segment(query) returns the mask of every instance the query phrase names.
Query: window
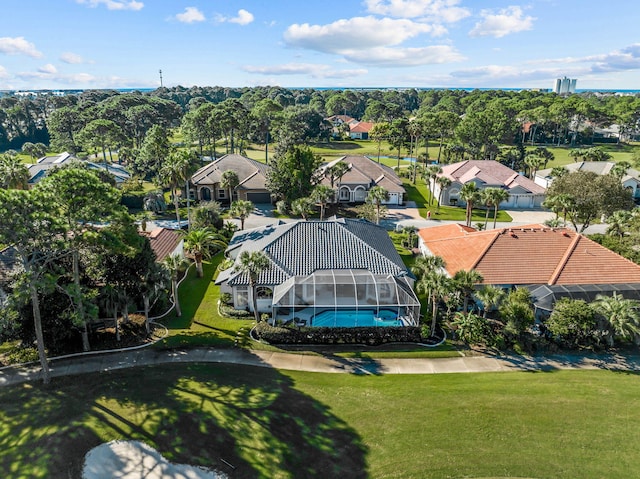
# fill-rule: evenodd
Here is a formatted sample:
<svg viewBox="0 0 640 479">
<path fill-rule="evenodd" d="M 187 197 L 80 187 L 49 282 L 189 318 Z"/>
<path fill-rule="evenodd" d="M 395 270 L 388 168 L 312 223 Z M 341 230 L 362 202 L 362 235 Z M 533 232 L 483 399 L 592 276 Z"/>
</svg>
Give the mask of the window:
<svg viewBox="0 0 640 479">
<path fill-rule="evenodd" d="M 273 292 L 271 288 L 264 286 L 258 286 L 256 289 L 256 298 L 259 299 L 269 299 L 273 298 Z"/>
<path fill-rule="evenodd" d="M 225 199 L 227 197 L 226 194 L 226 190 L 224 189 L 218 189 L 218 199 Z"/>
<path fill-rule="evenodd" d="M 238 308 L 246 308 L 249 302 L 248 289 L 245 287 L 238 287 L 235 293 L 236 296 L 235 301 L 235 306 L 238 310 Z"/>
</svg>

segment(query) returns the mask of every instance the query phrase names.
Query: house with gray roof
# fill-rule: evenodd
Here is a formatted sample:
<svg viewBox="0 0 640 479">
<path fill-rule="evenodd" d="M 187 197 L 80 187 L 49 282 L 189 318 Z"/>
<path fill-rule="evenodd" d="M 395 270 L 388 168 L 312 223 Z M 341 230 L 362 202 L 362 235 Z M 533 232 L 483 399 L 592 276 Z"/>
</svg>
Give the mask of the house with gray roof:
<svg viewBox="0 0 640 479">
<path fill-rule="evenodd" d="M 562 166 L 570 173 L 580 171 L 589 171 L 601 175 L 605 175 L 612 174 L 615 170 L 616 163 L 603 161 L 582 161 Z M 620 176 L 621 185 L 631 191 L 633 199 L 636 203 L 640 204 L 640 171 L 632 168 L 627 168 Z M 548 188 L 553 181 L 552 173 L 552 169 L 545 169 L 536 172 L 534 180 L 538 185 Z"/>
<path fill-rule="evenodd" d="M 508 167 L 494 160 L 468 160 L 442 166 L 442 172 L 438 175 L 449 178 L 452 183 L 441 192 L 440 186 L 437 182 L 434 193 L 436 198 L 441 198 L 442 205 L 455 205 L 464 206 L 465 202 L 460 197 L 460 191 L 463 185 L 474 182 L 479 190 L 490 187 L 502 188 L 509 193 L 508 199 L 500 204 L 500 208 L 512 208 L 517 209 L 540 208 L 545 197 L 545 188 Z"/>
<path fill-rule="evenodd" d="M 57 167 L 75 162 L 79 162 L 87 166 L 88 169 L 94 171 L 106 171 L 114 177 L 117 187 L 130 178 L 130 174 L 122 165 L 106 163 L 97 163 L 82 160 L 67 152 L 64 152 L 58 155 L 46 156 L 38 159 L 36 163 L 27 166 L 30 177 L 27 183 L 30 187 L 34 185 L 45 177 L 51 169 Z"/>
<path fill-rule="evenodd" d="M 258 311 L 270 314 L 272 320 L 291 321 L 313 327 L 398 326 L 419 324 L 420 304 L 413 290 L 415 278 L 403 263 L 386 231 L 381 227 L 363 220 L 333 218 L 326 221 L 301 221 L 273 225 L 235 233 L 225 254 L 237 262 L 242 252 L 263 251 L 270 260 L 270 266 L 260 274 L 255 287 Z M 222 291 L 232 294 L 235 309 L 252 310 L 252 292 L 248 276 L 238 271 L 232 266 L 219 274 L 216 280 Z"/>
<path fill-rule="evenodd" d="M 324 177 L 322 183 L 337 190 L 337 202 L 342 203 L 361 203 L 365 201 L 369 190 L 374 186 L 381 186 L 389 192 L 389 198 L 383 204 L 396 205 L 402 205 L 406 195 L 406 191 L 401 180 L 392 168 L 377 162 L 365 156 L 359 155 L 341 157 L 322 166 L 321 171 Z M 335 179 L 333 186 L 330 180 L 324 173 L 331 167 L 341 162 L 349 166 L 346 172 L 342 177 Z"/>
<path fill-rule="evenodd" d="M 271 203 L 270 193 L 266 188 L 266 178 L 269 167 L 265 164 L 261 163 L 238 154 L 228 154 L 204 166 L 194 173 L 190 180 L 195 190 L 197 199 L 205 201 L 217 201 L 228 204 L 236 200 L 248 200 L 254 203 Z M 222 176 L 226 171 L 233 171 L 238 175 L 239 183 L 233 193 L 233 198 L 229 198 L 229 189 L 221 186 Z"/>
</svg>

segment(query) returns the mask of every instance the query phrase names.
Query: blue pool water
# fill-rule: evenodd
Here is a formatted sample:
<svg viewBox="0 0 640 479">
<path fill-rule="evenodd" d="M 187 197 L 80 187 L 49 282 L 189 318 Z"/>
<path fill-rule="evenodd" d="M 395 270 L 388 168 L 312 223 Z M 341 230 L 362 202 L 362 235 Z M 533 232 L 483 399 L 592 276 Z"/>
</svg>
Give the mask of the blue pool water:
<svg viewBox="0 0 640 479">
<path fill-rule="evenodd" d="M 315 327 L 359 327 L 382 326 L 403 326 L 402 322 L 398 319 L 396 312 L 389 310 L 382 310 L 378 312 L 371 310 L 327 310 L 312 317 L 310 326 Z"/>
</svg>

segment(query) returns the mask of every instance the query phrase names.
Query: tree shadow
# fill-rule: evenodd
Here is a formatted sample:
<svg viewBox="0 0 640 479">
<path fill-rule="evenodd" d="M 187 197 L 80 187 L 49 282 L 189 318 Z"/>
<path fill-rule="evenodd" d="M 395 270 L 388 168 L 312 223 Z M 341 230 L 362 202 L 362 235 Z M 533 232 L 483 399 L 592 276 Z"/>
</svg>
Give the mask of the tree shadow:
<svg viewBox="0 0 640 479">
<path fill-rule="evenodd" d="M 113 440 L 138 440 L 151 446 L 171 462 L 213 468 L 234 478 L 291 477 L 319 478 L 332 477 L 367 478 L 366 449 L 358 435 L 350 426 L 331 412 L 328 406 L 296 389 L 294 380 L 274 369 L 248 366 L 182 363 L 55 379 L 50 387 L 29 383 L 0 389 L 0 470 L 6 471 L 4 478 L 59 478 L 80 477 L 85 454 L 96 445 Z"/>
</svg>

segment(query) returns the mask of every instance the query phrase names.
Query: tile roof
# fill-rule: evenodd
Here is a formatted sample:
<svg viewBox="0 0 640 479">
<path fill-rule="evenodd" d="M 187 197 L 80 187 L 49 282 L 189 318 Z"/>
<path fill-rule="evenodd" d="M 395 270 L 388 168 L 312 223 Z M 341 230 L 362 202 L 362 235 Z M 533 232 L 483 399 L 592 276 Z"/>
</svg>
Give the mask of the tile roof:
<svg viewBox="0 0 640 479">
<path fill-rule="evenodd" d="M 271 261 L 271 267 L 260 276 L 259 284 L 278 285 L 293 276 L 309 275 L 318 270 L 341 269 L 365 269 L 375 274 L 389 274 L 395 276 L 401 276 L 409 274 L 386 231 L 382 228 L 366 221 L 349 219 L 334 219 L 325 221 L 301 221 L 263 228 L 257 228 L 250 233 L 240 232 L 243 241 L 238 252 L 236 236 L 231 240 L 230 247 L 236 249 L 238 256 L 243 251 L 264 251 Z M 249 284 L 248 278 L 240 274 L 233 274 L 229 280 L 229 285 Z"/>
<path fill-rule="evenodd" d="M 79 162 L 87 166 L 91 170 L 105 170 L 105 165 L 102 161 L 98 163 L 82 160 L 66 152 L 53 156 L 46 156 L 37 160 L 35 164 L 26 165 L 29 171 L 30 177 L 28 181 L 29 184 L 34 184 L 40 181 L 46 176 L 49 169 L 73 162 Z M 129 172 L 121 165 L 113 164 L 106 164 L 106 170 L 114 176 L 117 184 L 127 180 L 130 176 Z"/>
<path fill-rule="evenodd" d="M 432 231 L 420 230 L 419 234 L 428 250 L 433 254 L 445 259 L 447 272 L 451 275 L 460 270 L 474 269 L 483 275 L 485 284 L 509 285 L 540 284 L 556 285 L 640 283 L 640 266 L 622 257 L 593 241 L 571 230 L 562 228 L 551 228 L 540 225 L 530 225 L 486 231 L 463 231 L 448 226 L 427 228 Z"/>
<path fill-rule="evenodd" d="M 230 170 L 234 171 L 238 175 L 239 183 L 238 189 L 265 189 L 266 177 L 269 167 L 264 164 L 237 154 L 228 154 L 202 167 L 192 176 L 191 181 L 194 185 L 212 185 L 216 183 L 220 183 L 224 172 Z"/>
<path fill-rule="evenodd" d="M 180 233 L 176 230 L 165 228 L 157 228 L 150 232 L 140 232 L 140 234 L 149 238 L 150 244 L 158 262 L 162 261 L 174 252 L 182 240 Z"/>
<path fill-rule="evenodd" d="M 585 171 L 590 171 L 600 175 L 604 175 L 609 174 L 616 163 L 614 162 L 582 161 L 584 162 L 577 162 L 564 165 L 564 168 L 570 172 Z M 626 174 L 622 180 L 625 181 L 630 178 L 640 180 L 640 171 L 629 167 Z M 536 173 L 536 177 L 545 178 L 551 178 L 552 167 L 547 169 L 540 170 Z"/>
<path fill-rule="evenodd" d="M 332 161 L 323 166 L 324 170 L 340 162 L 350 165 L 349 171 L 340 179 L 339 184 L 368 184 L 372 186 L 376 185 L 381 186 L 391 193 L 406 193 L 402 181 L 390 167 L 379 163 L 365 156 L 359 155 L 345 156 Z M 322 183 L 329 185 L 329 180 L 325 178 Z"/>
<path fill-rule="evenodd" d="M 361 121 L 356 123 L 351 123 L 349 124 L 350 128 L 350 132 L 355 133 L 368 133 L 372 129 L 375 124 L 376 123 L 370 122 L 365 122 Z"/>
<path fill-rule="evenodd" d="M 534 194 L 543 194 L 545 189 L 531 180 L 519 174 L 510 168 L 496 161 L 490 160 L 469 160 L 443 166 L 441 176 L 446 176 L 452 181 L 464 184 L 474 180 L 479 180 L 483 186 L 499 187 L 501 186 L 511 190 L 517 187 Z"/>
</svg>

